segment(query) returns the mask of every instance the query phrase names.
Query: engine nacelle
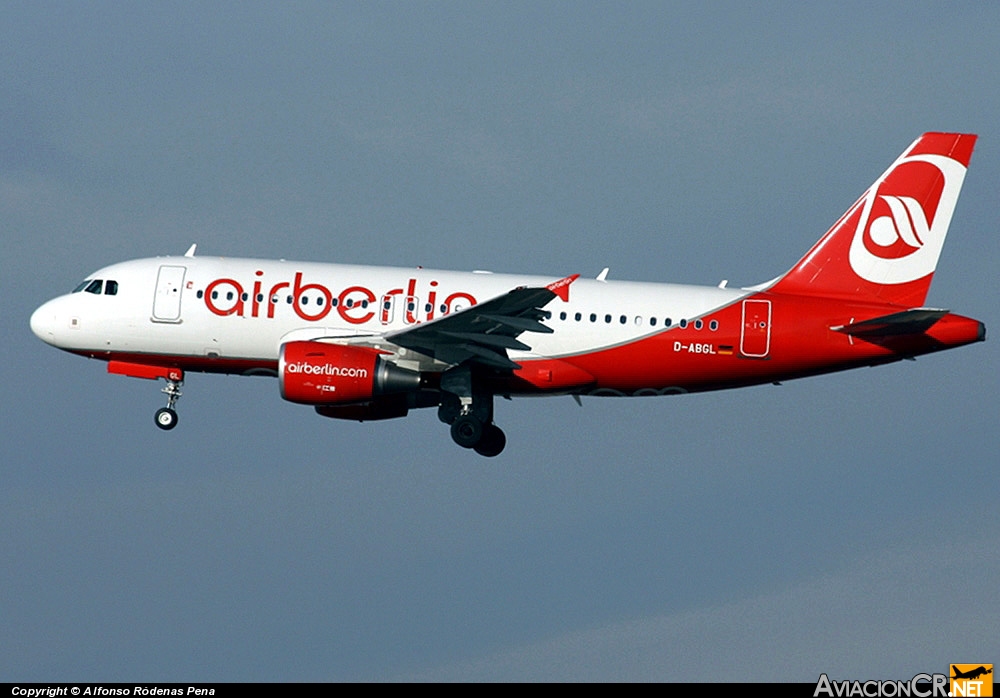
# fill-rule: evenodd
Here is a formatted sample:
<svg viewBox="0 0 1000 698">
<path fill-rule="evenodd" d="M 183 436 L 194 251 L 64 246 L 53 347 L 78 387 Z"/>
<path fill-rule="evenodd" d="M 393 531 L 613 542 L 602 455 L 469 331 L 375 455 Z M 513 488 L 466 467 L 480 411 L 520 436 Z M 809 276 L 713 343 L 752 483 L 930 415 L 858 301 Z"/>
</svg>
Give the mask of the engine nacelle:
<svg viewBox="0 0 1000 698">
<path fill-rule="evenodd" d="M 343 405 L 368 401 L 377 396 L 420 390 L 420 372 L 401 368 L 382 358 L 383 352 L 372 348 L 310 341 L 297 341 L 284 344 L 280 349 L 278 370 L 281 395 L 285 399 L 297 403 L 315 405 Z"/>
</svg>

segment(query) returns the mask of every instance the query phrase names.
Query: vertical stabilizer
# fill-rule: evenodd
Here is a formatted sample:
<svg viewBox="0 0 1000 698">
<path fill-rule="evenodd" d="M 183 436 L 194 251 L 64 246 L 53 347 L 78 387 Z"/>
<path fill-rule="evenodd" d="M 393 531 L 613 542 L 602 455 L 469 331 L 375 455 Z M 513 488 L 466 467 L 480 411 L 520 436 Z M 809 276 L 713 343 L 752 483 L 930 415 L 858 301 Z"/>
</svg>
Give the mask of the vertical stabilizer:
<svg viewBox="0 0 1000 698">
<path fill-rule="evenodd" d="M 926 133 L 914 142 L 796 265 L 769 288 L 771 292 L 853 298 L 913 307 L 922 305 L 927 294 L 944 242 L 977 136 L 969 134 Z"/>
</svg>

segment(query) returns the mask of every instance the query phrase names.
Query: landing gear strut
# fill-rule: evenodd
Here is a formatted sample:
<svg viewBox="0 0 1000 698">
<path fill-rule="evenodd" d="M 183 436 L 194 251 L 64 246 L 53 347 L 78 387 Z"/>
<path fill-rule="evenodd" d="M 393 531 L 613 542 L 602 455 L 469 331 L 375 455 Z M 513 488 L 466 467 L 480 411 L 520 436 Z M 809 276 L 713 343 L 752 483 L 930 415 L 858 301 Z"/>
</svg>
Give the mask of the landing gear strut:
<svg viewBox="0 0 1000 698">
<path fill-rule="evenodd" d="M 441 383 L 442 399 L 438 414 L 440 421 L 450 425 L 451 438 L 461 447 L 468 448 L 485 457 L 495 457 L 502 452 L 506 444 L 506 438 L 503 431 L 493 423 L 493 398 L 492 394 L 473 391 L 472 371 L 466 366 L 451 369 L 443 374 Z"/>
<path fill-rule="evenodd" d="M 167 384 L 161 391 L 167 395 L 167 406 L 158 410 L 154 416 L 154 420 L 157 426 L 164 430 L 172 430 L 177 424 L 178 420 L 178 416 L 174 407 L 177 401 L 182 395 L 180 388 L 183 381 L 172 376 L 166 376 Z"/>
</svg>

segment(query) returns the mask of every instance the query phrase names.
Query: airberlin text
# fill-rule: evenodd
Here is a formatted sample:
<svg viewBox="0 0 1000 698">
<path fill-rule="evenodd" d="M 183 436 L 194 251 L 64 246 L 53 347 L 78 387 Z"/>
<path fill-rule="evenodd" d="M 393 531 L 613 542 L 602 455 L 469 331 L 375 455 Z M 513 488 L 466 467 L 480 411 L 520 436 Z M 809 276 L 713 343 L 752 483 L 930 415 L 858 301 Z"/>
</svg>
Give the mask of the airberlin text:
<svg viewBox="0 0 1000 698">
<path fill-rule="evenodd" d="M 284 370 L 288 373 L 293 374 L 302 373 L 300 374 L 320 375 L 365 378 L 368 376 L 368 370 L 364 368 L 348 367 L 337 366 L 327 363 L 321 366 L 317 365 L 313 365 L 306 362 L 300 362 L 287 364 Z"/>
<path fill-rule="evenodd" d="M 212 280 L 203 291 L 203 299 L 208 310 L 219 316 L 259 317 L 274 318 L 277 305 L 282 302 L 288 303 L 299 318 L 313 322 L 322 320 L 335 311 L 343 321 L 353 324 L 364 324 L 377 317 L 382 324 L 390 324 L 396 317 L 408 324 L 434 319 L 436 313 L 445 314 L 476 304 L 475 296 L 463 291 L 456 291 L 445 295 L 438 287 L 438 280 L 429 280 L 424 287 L 418 289 L 418 279 L 409 278 L 404 286 L 383 291 L 380 296 L 373 290 L 363 285 L 350 285 L 337 292 L 320 283 L 304 283 L 303 272 L 296 272 L 293 280 L 267 284 L 262 279 L 264 272 L 259 270 L 254 273 L 258 278 L 248 285 L 230 277 Z M 423 296 L 424 306 L 418 300 L 418 291 Z"/>
<path fill-rule="evenodd" d="M 820 676 L 812 697 L 826 696 L 836 698 L 943 698 L 947 696 L 948 677 L 943 674 L 918 674 L 908 681 L 891 680 L 877 681 L 873 680 L 863 681 L 854 680 L 832 681 L 825 673 Z"/>
</svg>

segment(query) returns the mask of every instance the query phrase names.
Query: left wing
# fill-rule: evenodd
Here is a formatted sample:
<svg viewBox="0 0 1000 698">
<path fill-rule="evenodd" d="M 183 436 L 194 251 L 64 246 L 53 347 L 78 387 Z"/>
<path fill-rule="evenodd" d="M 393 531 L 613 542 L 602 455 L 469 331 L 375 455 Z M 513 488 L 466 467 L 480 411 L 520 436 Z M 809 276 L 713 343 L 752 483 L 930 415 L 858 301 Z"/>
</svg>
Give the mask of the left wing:
<svg viewBox="0 0 1000 698">
<path fill-rule="evenodd" d="M 507 349 L 530 351 L 530 346 L 517 339 L 524 332 L 552 333 L 553 329 L 539 322 L 550 315 L 542 308 L 557 297 L 568 300 L 569 285 L 578 278 L 578 273 L 543 287 L 519 287 L 505 294 L 454 313 L 403 330 L 387 333 L 383 338 L 399 346 L 419 352 L 449 364 L 476 363 L 498 369 L 515 370 L 521 367 L 507 356 Z"/>
</svg>

